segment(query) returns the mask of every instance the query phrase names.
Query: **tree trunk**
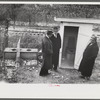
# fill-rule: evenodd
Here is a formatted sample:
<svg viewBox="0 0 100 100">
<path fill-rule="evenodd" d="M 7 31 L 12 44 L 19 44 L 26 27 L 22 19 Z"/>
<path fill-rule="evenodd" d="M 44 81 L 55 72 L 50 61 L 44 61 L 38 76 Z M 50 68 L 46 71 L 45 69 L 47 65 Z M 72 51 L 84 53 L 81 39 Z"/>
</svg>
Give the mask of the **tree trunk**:
<svg viewBox="0 0 100 100">
<path fill-rule="evenodd" d="M 5 29 L 4 40 L 4 48 L 8 47 L 8 30 L 9 24 L 9 22 L 8 18 L 5 22 L 5 27 L 6 25 Z"/>
<path fill-rule="evenodd" d="M 31 16 L 29 14 L 29 20 L 28 18 L 29 24 L 30 27 L 31 25 Z"/>
</svg>

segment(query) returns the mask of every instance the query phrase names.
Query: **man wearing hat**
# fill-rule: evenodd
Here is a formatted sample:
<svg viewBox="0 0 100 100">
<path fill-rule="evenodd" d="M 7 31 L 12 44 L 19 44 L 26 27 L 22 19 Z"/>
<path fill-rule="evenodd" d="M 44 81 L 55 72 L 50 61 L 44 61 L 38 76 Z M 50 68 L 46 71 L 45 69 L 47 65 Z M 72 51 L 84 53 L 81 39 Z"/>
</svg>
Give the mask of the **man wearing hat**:
<svg viewBox="0 0 100 100">
<path fill-rule="evenodd" d="M 52 60 L 53 68 L 56 72 L 57 70 L 57 69 L 59 61 L 59 51 L 61 47 L 61 38 L 59 33 L 58 32 L 58 27 L 54 27 L 53 30 L 53 34 L 50 39 L 51 39 L 53 47 L 53 55 L 52 58 L 53 56 Z"/>
<path fill-rule="evenodd" d="M 50 39 L 51 35 L 52 35 L 52 31 L 47 31 L 46 36 L 43 38 L 42 42 L 42 46 L 43 60 L 43 65 L 40 72 L 40 76 L 45 76 L 49 74 L 48 71 L 50 69 L 52 69 L 52 56 L 53 52 L 52 43 Z"/>
</svg>

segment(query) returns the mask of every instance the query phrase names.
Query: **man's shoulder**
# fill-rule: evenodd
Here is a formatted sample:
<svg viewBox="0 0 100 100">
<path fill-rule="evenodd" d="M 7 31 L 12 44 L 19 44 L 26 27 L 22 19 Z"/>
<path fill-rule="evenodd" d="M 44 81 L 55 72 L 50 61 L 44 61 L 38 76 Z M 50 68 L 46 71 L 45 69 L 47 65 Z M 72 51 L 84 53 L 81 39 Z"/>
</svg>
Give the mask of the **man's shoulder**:
<svg viewBox="0 0 100 100">
<path fill-rule="evenodd" d="M 51 34 L 53 35 L 49 38 L 52 39 L 54 38 L 54 34 Z"/>
<path fill-rule="evenodd" d="M 61 38 L 60 33 L 58 33 L 57 36 L 59 38 Z"/>
<path fill-rule="evenodd" d="M 46 40 L 47 42 L 49 38 L 45 37 L 43 39 L 44 43 Z"/>
<path fill-rule="evenodd" d="M 54 37 L 54 35 L 53 33 L 51 37 Z"/>
<path fill-rule="evenodd" d="M 59 33 L 56 35 L 60 36 L 60 33 Z"/>
</svg>

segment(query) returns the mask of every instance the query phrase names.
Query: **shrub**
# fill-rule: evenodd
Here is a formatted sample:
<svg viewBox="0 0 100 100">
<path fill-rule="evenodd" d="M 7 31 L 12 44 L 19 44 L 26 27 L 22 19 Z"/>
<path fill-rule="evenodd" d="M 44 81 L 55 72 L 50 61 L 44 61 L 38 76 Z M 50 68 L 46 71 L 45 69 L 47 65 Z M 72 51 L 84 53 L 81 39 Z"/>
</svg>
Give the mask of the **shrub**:
<svg viewBox="0 0 100 100">
<path fill-rule="evenodd" d="M 34 35 L 34 36 L 26 34 L 25 35 L 21 37 L 21 45 L 20 43 L 21 48 L 36 48 L 41 49 L 41 41 L 43 37 L 39 35 Z M 9 37 L 9 47 L 17 47 L 18 39 L 19 41 L 20 36 L 16 35 Z"/>
</svg>

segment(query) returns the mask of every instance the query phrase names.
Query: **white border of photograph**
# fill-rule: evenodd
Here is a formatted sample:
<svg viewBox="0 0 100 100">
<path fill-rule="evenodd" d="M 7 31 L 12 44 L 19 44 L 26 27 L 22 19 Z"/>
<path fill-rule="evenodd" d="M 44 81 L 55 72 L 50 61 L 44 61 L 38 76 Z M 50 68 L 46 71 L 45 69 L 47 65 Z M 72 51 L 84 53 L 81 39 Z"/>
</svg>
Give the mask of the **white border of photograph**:
<svg viewBox="0 0 100 100">
<path fill-rule="evenodd" d="M 57 99 L 100 99 L 100 85 L 98 84 L 15 84 L 17 83 L 12 84 L 3 82 L 0 82 L 0 98 L 42 98 L 40 99 L 45 98 L 47 98 L 52 99 L 50 98 Z M 0 2 L 0 4 L 38 4 L 36 3 L 41 4 L 86 4 L 84 5 L 89 4 L 96 4 L 100 5 L 100 3 L 96 2 Z"/>
</svg>

